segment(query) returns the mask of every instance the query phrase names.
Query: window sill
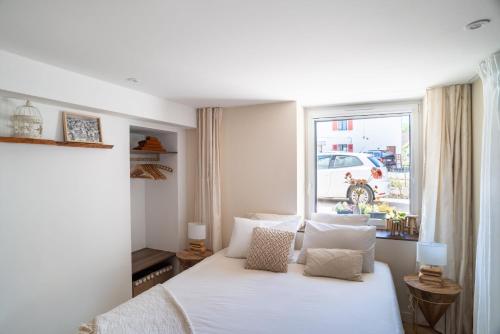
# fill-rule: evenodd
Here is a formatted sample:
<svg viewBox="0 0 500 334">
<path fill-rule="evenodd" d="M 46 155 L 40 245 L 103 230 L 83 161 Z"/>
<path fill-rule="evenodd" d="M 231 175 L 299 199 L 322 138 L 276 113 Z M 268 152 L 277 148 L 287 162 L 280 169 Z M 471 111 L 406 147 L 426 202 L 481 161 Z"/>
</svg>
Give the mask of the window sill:
<svg viewBox="0 0 500 334">
<path fill-rule="evenodd" d="M 397 240 L 418 242 L 418 236 L 405 234 L 403 235 L 392 235 L 391 236 L 390 231 L 384 230 L 376 230 L 376 238 L 379 239 Z M 305 228 L 303 227 L 296 232 L 300 233 L 304 233 L 305 232 Z"/>
<path fill-rule="evenodd" d="M 390 231 L 384 230 L 377 230 L 376 233 L 376 238 L 379 239 L 399 240 L 406 241 L 411 241 L 415 242 L 419 240 L 417 235 L 410 235 L 406 234 L 400 235 L 391 235 Z"/>
</svg>

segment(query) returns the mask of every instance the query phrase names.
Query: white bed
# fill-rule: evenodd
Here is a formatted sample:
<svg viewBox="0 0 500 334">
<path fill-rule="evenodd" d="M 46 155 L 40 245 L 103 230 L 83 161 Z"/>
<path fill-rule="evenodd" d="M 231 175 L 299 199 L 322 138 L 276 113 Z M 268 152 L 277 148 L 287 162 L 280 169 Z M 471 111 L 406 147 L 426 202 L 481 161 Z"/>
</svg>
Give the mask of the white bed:
<svg viewBox="0 0 500 334">
<path fill-rule="evenodd" d="M 277 273 L 244 269 L 244 259 L 226 258 L 223 250 L 163 284 L 170 290 L 186 313 L 196 333 L 232 333 L 384 333 L 403 333 L 402 325 L 393 282 L 389 268 L 385 263 L 375 262 L 375 273 L 363 274 L 363 282 L 345 281 L 331 278 L 309 277 L 303 275 L 303 265 L 293 263 L 289 265 L 288 273 Z"/>
</svg>

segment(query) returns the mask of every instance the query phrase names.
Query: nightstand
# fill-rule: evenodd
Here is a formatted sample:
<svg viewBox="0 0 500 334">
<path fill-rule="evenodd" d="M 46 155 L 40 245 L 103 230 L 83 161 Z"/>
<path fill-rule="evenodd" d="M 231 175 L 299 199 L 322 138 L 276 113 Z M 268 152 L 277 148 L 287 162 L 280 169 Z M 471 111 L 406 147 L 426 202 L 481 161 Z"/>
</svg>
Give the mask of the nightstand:
<svg viewBox="0 0 500 334">
<path fill-rule="evenodd" d="M 206 258 L 212 255 L 212 251 L 208 250 L 201 254 L 197 254 L 191 251 L 187 250 L 185 251 L 181 251 L 176 253 L 176 256 L 179 261 L 180 267 L 182 271 L 191 267 Z"/>
<path fill-rule="evenodd" d="M 404 277 L 404 280 L 410 292 L 410 302 L 412 307 L 413 317 L 413 332 L 417 334 L 416 319 L 416 307 L 418 306 L 432 329 L 443 315 L 445 315 L 445 334 L 446 332 L 446 312 L 450 305 L 453 304 L 462 289 L 457 283 L 449 279 L 444 279 L 443 286 L 437 286 L 419 282 L 418 275 L 409 275 Z"/>
</svg>

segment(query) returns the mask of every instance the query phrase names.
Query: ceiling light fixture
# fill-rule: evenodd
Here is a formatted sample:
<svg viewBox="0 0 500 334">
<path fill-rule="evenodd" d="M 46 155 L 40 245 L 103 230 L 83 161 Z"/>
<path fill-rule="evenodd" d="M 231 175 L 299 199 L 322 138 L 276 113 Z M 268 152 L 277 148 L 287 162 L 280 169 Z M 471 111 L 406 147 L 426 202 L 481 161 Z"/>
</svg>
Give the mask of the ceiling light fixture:
<svg viewBox="0 0 500 334">
<path fill-rule="evenodd" d="M 465 27 L 466 30 L 475 30 L 481 28 L 485 25 L 489 23 L 490 23 L 491 20 L 489 19 L 482 19 L 478 20 L 468 23 Z"/>
<path fill-rule="evenodd" d="M 133 83 L 139 83 L 139 80 L 137 78 L 133 77 L 130 77 L 125 80 Z"/>
</svg>

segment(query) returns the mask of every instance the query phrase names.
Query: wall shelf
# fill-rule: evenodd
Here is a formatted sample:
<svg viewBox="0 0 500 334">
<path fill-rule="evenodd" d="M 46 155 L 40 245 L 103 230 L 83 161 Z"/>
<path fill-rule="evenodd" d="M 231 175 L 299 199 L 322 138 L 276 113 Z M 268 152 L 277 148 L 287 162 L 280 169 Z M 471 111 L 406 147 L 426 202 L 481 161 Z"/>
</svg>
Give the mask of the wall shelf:
<svg viewBox="0 0 500 334">
<path fill-rule="evenodd" d="M 58 141 L 46 139 L 21 138 L 16 137 L 0 137 L 0 142 L 9 143 L 30 144 L 45 145 L 62 146 L 71 147 L 92 148 L 109 149 L 113 148 L 114 145 L 103 144 L 99 143 L 92 143 L 70 142 Z"/>
<path fill-rule="evenodd" d="M 162 150 L 164 151 L 141 150 L 133 149 L 132 149 L 130 151 L 131 154 L 177 154 L 177 152 L 173 152 Z"/>
</svg>

